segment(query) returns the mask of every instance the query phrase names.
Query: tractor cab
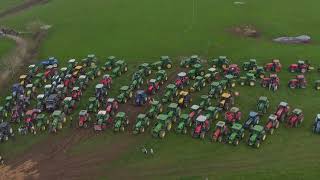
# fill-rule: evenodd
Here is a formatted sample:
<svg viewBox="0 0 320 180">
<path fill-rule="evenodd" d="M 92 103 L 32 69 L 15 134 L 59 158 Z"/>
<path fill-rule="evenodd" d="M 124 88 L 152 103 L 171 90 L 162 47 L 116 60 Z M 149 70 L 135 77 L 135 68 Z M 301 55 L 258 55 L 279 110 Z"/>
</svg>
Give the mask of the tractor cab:
<svg viewBox="0 0 320 180">
<path fill-rule="evenodd" d="M 297 75 L 296 77 L 299 82 L 304 82 L 305 80 L 305 79 L 304 75 Z"/>
<path fill-rule="evenodd" d="M 184 72 L 180 72 L 179 74 L 178 72 L 178 77 L 179 79 L 183 79 L 187 77 L 187 74 Z"/>
<path fill-rule="evenodd" d="M 286 102 L 280 102 L 279 107 L 282 107 L 287 108 L 288 107 L 288 103 Z"/>
<path fill-rule="evenodd" d="M 210 119 L 215 120 L 213 119 L 218 119 L 219 117 L 219 113 L 221 110 L 221 109 L 217 107 L 209 106 L 206 110 L 205 112 L 207 117 Z"/>
<path fill-rule="evenodd" d="M 19 81 L 22 86 L 23 86 L 29 82 L 27 82 L 28 80 L 28 76 L 26 75 L 22 75 L 19 77 Z"/>
<path fill-rule="evenodd" d="M 262 97 L 259 97 L 258 103 L 266 103 L 268 100 L 268 98 L 264 96 L 260 96 Z"/>
<path fill-rule="evenodd" d="M 88 121 L 90 121 L 90 117 L 88 111 L 86 110 L 81 110 L 79 113 L 79 127 L 86 127 L 84 128 L 88 127 Z"/>
<path fill-rule="evenodd" d="M 45 96 L 49 96 L 52 92 L 52 85 L 51 84 L 47 84 L 46 86 L 45 84 L 44 91 Z"/>
<path fill-rule="evenodd" d="M 241 117 L 241 113 L 239 108 L 237 107 L 232 107 L 229 112 L 228 110 L 225 114 L 225 118 L 226 122 L 230 124 L 234 124 L 235 122 L 240 121 Z"/>
<path fill-rule="evenodd" d="M 291 112 L 295 115 L 298 116 L 298 117 L 302 115 L 302 110 L 300 109 L 296 108 Z"/>
<path fill-rule="evenodd" d="M 149 86 L 156 86 L 156 82 L 157 83 L 156 79 L 150 79 L 149 82 Z"/>
<path fill-rule="evenodd" d="M 208 69 L 208 72 L 211 74 L 213 74 L 217 72 L 217 69 L 212 67 Z"/>
<path fill-rule="evenodd" d="M 210 127 L 210 123 L 206 116 L 202 115 L 199 115 L 196 119 L 192 136 L 195 137 L 201 137 L 199 138 L 204 139 L 205 135 L 206 132 L 209 131 Z"/>
<path fill-rule="evenodd" d="M 222 129 L 226 128 L 226 123 L 223 121 L 218 121 L 216 124 L 216 128 Z"/>
<path fill-rule="evenodd" d="M 81 74 L 83 74 L 84 68 L 83 70 L 83 66 L 79 65 L 77 65 L 74 69 L 74 70 L 72 74 L 73 77 L 77 77 Z"/>
<path fill-rule="evenodd" d="M 268 118 L 268 120 L 274 122 L 278 121 L 277 118 L 277 116 L 273 114 L 271 114 Z"/>
<path fill-rule="evenodd" d="M 191 112 L 189 113 L 189 117 L 192 119 L 198 115 L 199 115 L 202 110 L 199 105 L 192 105 L 190 109 L 191 109 Z"/>
<path fill-rule="evenodd" d="M 203 125 L 205 123 L 210 123 L 207 121 L 207 117 L 203 115 L 199 115 L 196 119 L 196 126 L 201 125 Z"/>
<path fill-rule="evenodd" d="M 82 92 L 80 88 L 80 87 L 73 87 L 71 94 L 72 94 L 72 98 L 76 100 L 80 100 L 81 94 L 82 96 Z"/>
<path fill-rule="evenodd" d="M 200 63 L 200 59 L 198 55 L 192 55 L 190 58 L 190 60 L 191 64 Z"/>
<path fill-rule="evenodd" d="M 251 59 L 250 58 L 249 63 L 251 67 L 256 67 L 257 66 L 257 62 L 256 59 Z"/>
<path fill-rule="evenodd" d="M 76 59 L 71 59 L 69 60 L 68 61 L 68 66 L 69 70 L 70 70 L 77 66 L 78 63 L 77 63 Z"/>
</svg>

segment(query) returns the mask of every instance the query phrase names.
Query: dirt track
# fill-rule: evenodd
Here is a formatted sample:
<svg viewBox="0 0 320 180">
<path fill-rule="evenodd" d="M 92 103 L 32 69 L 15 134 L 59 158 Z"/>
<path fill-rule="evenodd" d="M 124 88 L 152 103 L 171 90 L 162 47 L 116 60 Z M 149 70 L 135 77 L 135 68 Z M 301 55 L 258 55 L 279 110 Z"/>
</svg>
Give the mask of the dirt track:
<svg viewBox="0 0 320 180">
<path fill-rule="evenodd" d="M 10 15 L 15 14 L 22 11 L 30 8 L 36 5 L 44 4 L 49 2 L 49 0 L 26 0 L 21 4 L 19 4 L 11 8 L 5 10 L 1 12 L 0 13 L 0 18 L 2 18 Z"/>
</svg>

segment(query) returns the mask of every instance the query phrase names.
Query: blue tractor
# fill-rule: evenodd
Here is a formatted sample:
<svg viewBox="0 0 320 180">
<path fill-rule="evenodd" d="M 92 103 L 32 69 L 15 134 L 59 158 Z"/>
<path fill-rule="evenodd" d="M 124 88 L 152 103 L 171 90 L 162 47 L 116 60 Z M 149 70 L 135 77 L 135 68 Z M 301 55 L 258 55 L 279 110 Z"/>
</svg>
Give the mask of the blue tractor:
<svg viewBox="0 0 320 180">
<path fill-rule="evenodd" d="M 138 107 L 139 106 L 146 104 L 148 100 L 148 97 L 145 91 L 143 90 L 137 90 L 135 97 L 135 103 Z"/>
<path fill-rule="evenodd" d="M 259 114 L 257 112 L 251 111 L 249 114 L 249 116 L 247 120 L 245 122 L 243 126 L 246 129 L 250 129 L 254 126 L 259 124 L 260 118 Z"/>
<path fill-rule="evenodd" d="M 22 85 L 18 83 L 15 83 L 12 87 L 12 97 L 15 98 L 19 97 L 19 96 L 24 94 L 24 89 Z"/>
<path fill-rule="evenodd" d="M 58 65 L 58 60 L 54 57 L 50 57 L 47 59 L 40 62 L 42 63 L 40 63 L 44 68 L 50 65 L 55 66 L 53 65 Z"/>
<path fill-rule="evenodd" d="M 317 115 L 314 122 L 313 128 L 313 132 L 319 134 L 320 134 L 320 114 L 317 114 Z"/>
</svg>

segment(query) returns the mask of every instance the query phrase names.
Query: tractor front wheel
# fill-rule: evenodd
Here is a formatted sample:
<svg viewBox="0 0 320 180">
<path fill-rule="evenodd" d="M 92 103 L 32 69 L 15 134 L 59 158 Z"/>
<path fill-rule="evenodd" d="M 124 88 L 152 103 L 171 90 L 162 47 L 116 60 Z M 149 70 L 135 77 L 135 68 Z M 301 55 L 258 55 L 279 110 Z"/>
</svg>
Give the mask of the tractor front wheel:
<svg viewBox="0 0 320 180">
<path fill-rule="evenodd" d="M 170 121 L 167 126 L 167 130 L 170 131 L 172 127 L 172 123 Z"/>
<path fill-rule="evenodd" d="M 184 127 L 183 132 L 183 134 L 187 134 L 187 129 L 188 128 Z"/>
<path fill-rule="evenodd" d="M 265 141 L 266 137 L 266 134 L 264 134 L 262 138 L 262 141 Z"/>
<path fill-rule="evenodd" d="M 272 127 L 270 130 L 270 131 L 271 136 L 274 132 L 274 129 Z"/>
<path fill-rule="evenodd" d="M 145 130 L 143 126 L 142 128 L 141 126 L 140 133 L 144 133 Z"/>
<path fill-rule="evenodd" d="M 202 139 L 206 138 L 205 137 L 205 132 L 201 132 L 200 137 Z"/>
<path fill-rule="evenodd" d="M 234 145 L 237 146 L 239 145 L 239 140 L 237 138 L 234 142 Z"/>
<path fill-rule="evenodd" d="M 220 142 L 221 144 L 222 140 L 222 136 L 219 136 L 218 138 L 218 142 Z"/>
<path fill-rule="evenodd" d="M 160 130 L 159 137 L 162 139 L 165 137 L 166 133 L 163 129 L 161 132 Z"/>
<path fill-rule="evenodd" d="M 125 128 L 124 126 L 121 126 L 120 129 L 121 132 L 124 132 Z"/>
<path fill-rule="evenodd" d="M 171 69 L 172 65 L 169 63 L 168 65 L 167 63 L 167 67 L 166 65 L 167 69 Z"/>
<path fill-rule="evenodd" d="M 255 147 L 258 148 L 260 147 L 260 141 L 258 141 L 255 143 Z"/>
</svg>

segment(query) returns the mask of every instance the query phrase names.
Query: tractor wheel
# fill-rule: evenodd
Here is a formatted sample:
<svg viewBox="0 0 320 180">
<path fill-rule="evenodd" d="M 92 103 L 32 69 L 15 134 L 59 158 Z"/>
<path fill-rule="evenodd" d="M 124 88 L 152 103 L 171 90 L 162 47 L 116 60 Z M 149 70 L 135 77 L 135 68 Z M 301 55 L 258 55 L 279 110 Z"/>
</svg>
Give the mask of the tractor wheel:
<svg viewBox="0 0 320 180">
<path fill-rule="evenodd" d="M 160 130 L 159 137 L 162 139 L 165 137 L 166 133 L 163 129 L 161 132 Z"/>
<path fill-rule="evenodd" d="M 266 134 L 264 134 L 262 138 L 262 141 L 265 141 L 266 137 Z"/>
<path fill-rule="evenodd" d="M 280 121 L 283 122 L 285 121 L 285 114 L 282 114 L 280 118 Z"/>
<path fill-rule="evenodd" d="M 124 126 L 121 126 L 120 129 L 121 132 L 124 132 L 125 128 Z"/>
<path fill-rule="evenodd" d="M 183 132 L 183 134 L 187 134 L 187 129 L 188 128 L 184 127 Z"/>
<path fill-rule="evenodd" d="M 125 103 L 127 103 L 127 99 L 125 97 L 123 101 Z"/>
<path fill-rule="evenodd" d="M 152 71 L 150 69 L 148 72 L 148 75 L 151 75 Z"/>
<path fill-rule="evenodd" d="M 237 146 L 239 145 L 239 140 L 237 138 L 234 142 L 234 145 Z"/>
<path fill-rule="evenodd" d="M 124 72 L 127 72 L 128 71 L 128 67 L 126 66 L 125 65 Z"/>
<path fill-rule="evenodd" d="M 258 148 L 260 147 L 260 141 L 258 141 L 255 143 L 255 147 Z"/>
<path fill-rule="evenodd" d="M 42 131 L 45 131 L 46 130 L 46 126 L 43 125 L 42 127 Z"/>
<path fill-rule="evenodd" d="M 101 75 L 101 71 L 100 70 L 97 72 L 97 76 L 100 76 Z"/>
<path fill-rule="evenodd" d="M 160 107 L 159 110 L 160 113 L 164 112 L 163 111 L 163 107 Z"/>
<path fill-rule="evenodd" d="M 33 134 L 36 135 L 37 133 L 37 131 L 35 130 L 33 130 Z"/>
<path fill-rule="evenodd" d="M 86 129 L 88 128 L 88 123 L 84 123 L 83 127 Z"/>
<path fill-rule="evenodd" d="M 167 131 L 170 131 L 172 127 L 172 123 L 170 121 L 167 126 Z"/>
<path fill-rule="evenodd" d="M 146 125 L 147 127 L 150 126 L 150 122 L 151 121 L 147 120 Z"/>
<path fill-rule="evenodd" d="M 221 144 L 222 140 L 222 136 L 219 136 L 218 138 L 218 142 L 220 142 Z"/>
<path fill-rule="evenodd" d="M 279 127 L 279 121 L 276 121 L 275 129 L 278 129 Z"/>
<path fill-rule="evenodd" d="M 62 129 L 63 125 L 62 127 L 62 123 L 59 123 L 58 125 L 58 129 Z"/>
<path fill-rule="evenodd" d="M 129 123 L 129 119 L 126 120 L 126 125 L 129 125 L 130 121 Z"/>
<path fill-rule="evenodd" d="M 145 130 L 143 126 L 142 128 L 141 126 L 140 133 L 144 133 Z"/>
<path fill-rule="evenodd" d="M 241 138 L 244 138 L 245 135 L 244 132 L 241 134 Z"/>
<path fill-rule="evenodd" d="M 169 63 L 168 65 L 167 63 L 167 67 L 166 65 L 167 69 L 171 69 L 172 65 Z"/>
<path fill-rule="evenodd" d="M 204 139 L 205 137 L 205 132 L 201 132 L 200 137 L 200 139 Z"/>
<path fill-rule="evenodd" d="M 299 122 L 300 125 L 304 120 L 304 118 L 301 118 L 301 120 Z"/>
<path fill-rule="evenodd" d="M 254 86 L 255 84 L 256 83 L 252 81 L 248 84 L 251 86 Z"/>
<path fill-rule="evenodd" d="M 243 86 L 246 84 L 244 82 L 240 82 L 240 85 Z"/>
<path fill-rule="evenodd" d="M 4 138 L 5 141 L 8 141 L 9 139 L 10 138 L 6 135 Z"/>
<path fill-rule="evenodd" d="M 218 112 L 215 116 L 216 121 L 219 117 L 219 116 Z"/>
<path fill-rule="evenodd" d="M 206 85 L 205 81 L 203 84 L 203 87 L 207 86 Z"/>
<path fill-rule="evenodd" d="M 66 117 L 63 117 L 63 123 L 66 123 Z"/>
<path fill-rule="evenodd" d="M 165 81 L 169 80 L 168 79 L 167 75 L 166 77 L 165 75 Z"/>
<path fill-rule="evenodd" d="M 200 73 L 201 76 L 204 76 L 205 74 L 204 70 L 203 72 L 202 70 Z"/>
<path fill-rule="evenodd" d="M 271 128 L 270 131 L 271 136 L 274 132 L 274 128 Z"/>
<path fill-rule="evenodd" d="M 186 68 L 189 68 L 189 65 L 185 65 Z"/>
</svg>

